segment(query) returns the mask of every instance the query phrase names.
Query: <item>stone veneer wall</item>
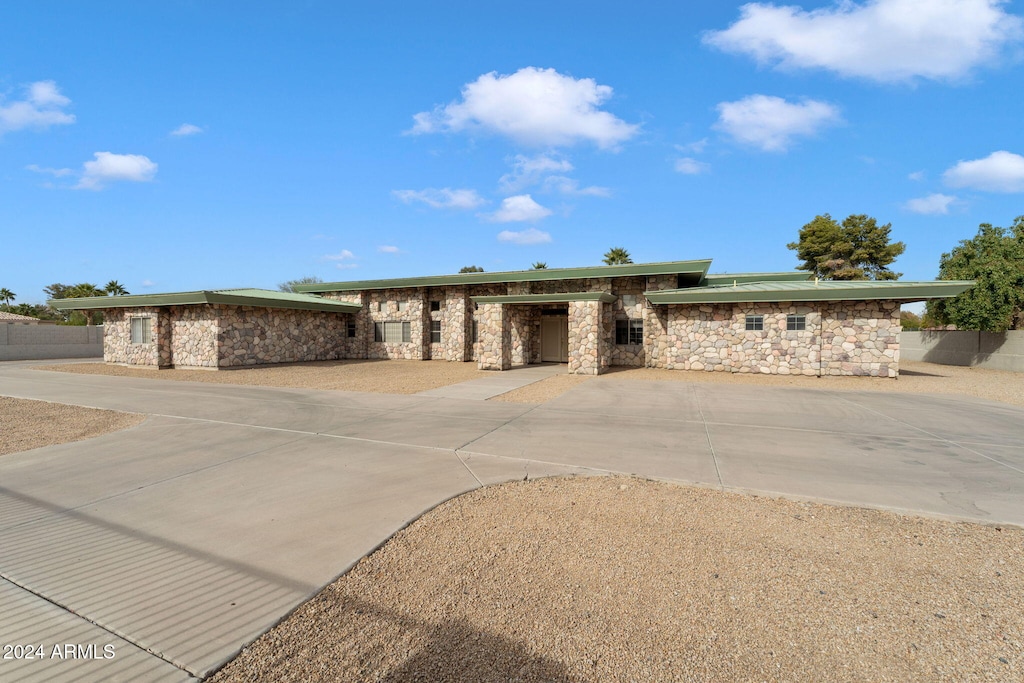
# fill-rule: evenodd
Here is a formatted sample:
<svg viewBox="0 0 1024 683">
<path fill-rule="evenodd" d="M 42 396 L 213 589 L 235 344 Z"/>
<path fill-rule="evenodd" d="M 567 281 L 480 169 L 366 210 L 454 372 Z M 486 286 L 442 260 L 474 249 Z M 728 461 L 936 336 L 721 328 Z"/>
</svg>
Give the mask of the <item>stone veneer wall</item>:
<svg viewBox="0 0 1024 683">
<path fill-rule="evenodd" d="M 645 345 L 619 345 L 615 343 L 616 321 L 635 319 L 644 320 L 645 316 L 643 293 L 646 279 L 642 277 L 631 277 L 614 280 L 615 287 L 611 292 L 618 297 L 611 305 L 611 311 L 606 322 L 608 330 L 606 334 L 610 344 L 610 365 L 623 366 L 644 367 L 646 360 Z"/>
<path fill-rule="evenodd" d="M 485 303 L 480 305 L 476 312 L 476 317 L 478 324 L 478 339 L 475 354 L 480 370 L 508 370 L 511 366 L 510 314 L 509 307 L 502 304 Z"/>
<path fill-rule="evenodd" d="M 261 308 L 215 305 L 214 308 L 219 320 L 218 346 L 218 366 L 231 367 L 288 362 L 338 359 L 342 357 L 342 348 L 346 335 L 348 314 L 312 311 Z"/>
<path fill-rule="evenodd" d="M 897 302 L 832 302 L 826 303 L 780 303 L 651 307 L 645 317 L 645 341 L 648 347 L 648 366 L 671 369 L 747 373 L 820 375 L 860 375 L 894 377 L 898 376 L 899 306 Z M 745 331 L 745 317 L 749 314 L 764 315 L 764 331 Z M 805 315 L 806 329 L 801 331 L 786 330 L 787 314 Z"/>
<path fill-rule="evenodd" d="M 218 368 L 218 352 L 219 314 L 215 307 L 205 306 L 176 306 L 166 309 L 170 326 L 170 355 L 168 363 L 178 367 Z"/>
<path fill-rule="evenodd" d="M 900 334 L 900 303 L 895 301 L 861 301 L 857 302 L 842 302 L 831 304 L 822 326 L 822 375 L 862 375 L 898 378 Z"/>
<path fill-rule="evenodd" d="M 390 359 L 423 360 L 429 357 L 429 348 L 423 344 L 424 326 L 423 310 L 425 305 L 422 289 L 412 288 L 366 291 L 371 326 L 367 338 L 367 358 L 376 359 Z M 372 322 L 410 322 L 410 342 L 374 342 Z M 403 311 L 399 310 L 400 303 L 404 303 L 407 308 Z"/>
<path fill-rule="evenodd" d="M 166 316 L 161 316 L 161 309 L 156 307 L 142 307 L 138 308 L 116 308 L 103 310 L 104 318 L 104 361 L 108 363 L 141 366 L 156 368 L 170 364 L 170 345 L 162 339 L 169 336 L 169 332 L 161 329 L 161 322 L 166 320 Z M 146 317 L 152 319 L 151 328 L 152 344 L 131 344 L 130 319 L 133 317 Z M 164 355 L 160 353 L 161 348 L 167 349 Z"/>
<path fill-rule="evenodd" d="M 568 368 L 569 374 L 597 375 L 607 370 L 610 355 L 606 329 L 602 322 L 605 314 L 604 307 L 608 305 L 598 301 L 575 301 L 568 304 L 568 349 L 569 353 Z"/>
</svg>

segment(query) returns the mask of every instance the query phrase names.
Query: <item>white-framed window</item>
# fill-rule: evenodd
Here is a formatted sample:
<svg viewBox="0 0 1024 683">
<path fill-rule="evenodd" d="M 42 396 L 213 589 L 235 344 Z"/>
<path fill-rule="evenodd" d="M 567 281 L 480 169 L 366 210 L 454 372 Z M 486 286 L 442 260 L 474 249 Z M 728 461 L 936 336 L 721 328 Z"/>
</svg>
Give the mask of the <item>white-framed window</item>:
<svg viewBox="0 0 1024 683">
<path fill-rule="evenodd" d="M 806 315 L 788 314 L 787 317 L 787 331 L 800 331 L 806 329 Z"/>
<path fill-rule="evenodd" d="M 441 326 L 442 324 L 440 320 L 432 320 L 430 327 L 431 339 L 431 343 L 441 343 Z"/>
<path fill-rule="evenodd" d="M 745 315 L 745 331 L 764 331 L 764 315 Z"/>
<path fill-rule="evenodd" d="M 152 343 L 152 318 L 148 317 L 130 317 L 130 324 L 131 344 L 148 344 Z"/>
<path fill-rule="evenodd" d="M 374 322 L 374 342 L 396 343 L 411 342 L 411 323 L 398 321 Z"/>
<path fill-rule="evenodd" d="M 408 310 L 408 301 L 399 301 L 397 304 L 398 312 L 403 313 Z"/>
</svg>

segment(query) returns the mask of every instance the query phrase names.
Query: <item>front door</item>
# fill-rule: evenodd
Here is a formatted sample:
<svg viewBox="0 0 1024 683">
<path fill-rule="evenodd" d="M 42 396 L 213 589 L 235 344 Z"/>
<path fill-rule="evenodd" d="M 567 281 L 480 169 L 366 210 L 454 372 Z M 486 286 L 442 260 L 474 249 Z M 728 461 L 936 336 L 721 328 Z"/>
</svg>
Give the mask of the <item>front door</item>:
<svg viewBox="0 0 1024 683">
<path fill-rule="evenodd" d="M 546 362 L 568 362 L 568 320 L 567 316 L 558 316 L 546 315 L 542 317 L 541 334 L 541 361 Z"/>
</svg>

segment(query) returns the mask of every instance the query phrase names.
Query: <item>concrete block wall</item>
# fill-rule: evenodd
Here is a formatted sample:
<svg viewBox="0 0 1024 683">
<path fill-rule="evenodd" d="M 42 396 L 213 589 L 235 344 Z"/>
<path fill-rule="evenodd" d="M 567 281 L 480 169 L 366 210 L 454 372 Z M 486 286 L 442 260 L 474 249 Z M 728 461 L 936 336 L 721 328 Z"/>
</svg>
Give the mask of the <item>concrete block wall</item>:
<svg viewBox="0 0 1024 683">
<path fill-rule="evenodd" d="M 77 326 L 38 324 L 30 325 L 14 323 L 0 323 L 0 360 L 36 360 L 70 358 L 101 358 L 103 354 L 103 326 Z"/>
<path fill-rule="evenodd" d="M 925 331 L 903 331 L 901 337 L 901 357 L 905 360 L 922 361 L 946 365 L 970 366 L 1024 373 L 1024 330 L 1005 331 L 1001 333 L 953 330 Z"/>
</svg>

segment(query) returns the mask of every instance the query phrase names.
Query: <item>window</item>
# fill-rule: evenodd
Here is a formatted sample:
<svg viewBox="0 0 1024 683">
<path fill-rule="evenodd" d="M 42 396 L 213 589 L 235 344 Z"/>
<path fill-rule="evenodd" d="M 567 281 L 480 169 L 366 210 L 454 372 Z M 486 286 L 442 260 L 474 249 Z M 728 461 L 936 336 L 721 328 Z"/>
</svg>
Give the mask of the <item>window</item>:
<svg viewBox="0 0 1024 683">
<path fill-rule="evenodd" d="M 478 324 L 476 320 L 472 320 L 471 335 L 472 343 L 477 343 L 478 339 Z"/>
<path fill-rule="evenodd" d="M 430 328 L 431 338 L 431 343 L 441 343 L 441 321 L 435 320 L 431 322 Z"/>
<path fill-rule="evenodd" d="M 433 299 L 430 303 L 430 311 L 435 312 L 440 311 L 441 307 L 441 302 Z"/>
<path fill-rule="evenodd" d="M 396 343 L 411 342 L 411 323 L 398 321 L 374 322 L 374 342 Z"/>
<path fill-rule="evenodd" d="M 628 320 L 616 320 L 616 345 L 643 345 L 643 321 L 639 319 L 630 319 Z"/>
<path fill-rule="evenodd" d="M 148 317 L 131 317 L 130 322 L 131 344 L 148 344 L 152 343 L 152 319 Z"/>
<path fill-rule="evenodd" d="M 401 301 L 397 303 L 398 312 L 403 313 L 408 310 L 408 301 Z"/>
<path fill-rule="evenodd" d="M 353 321 L 347 321 L 347 338 L 356 338 L 356 323 Z"/>
<path fill-rule="evenodd" d="M 746 315 L 745 320 L 745 331 L 762 331 L 764 328 L 764 315 Z"/>
<path fill-rule="evenodd" d="M 798 331 L 806 329 L 806 315 L 787 314 L 787 331 Z"/>
</svg>

